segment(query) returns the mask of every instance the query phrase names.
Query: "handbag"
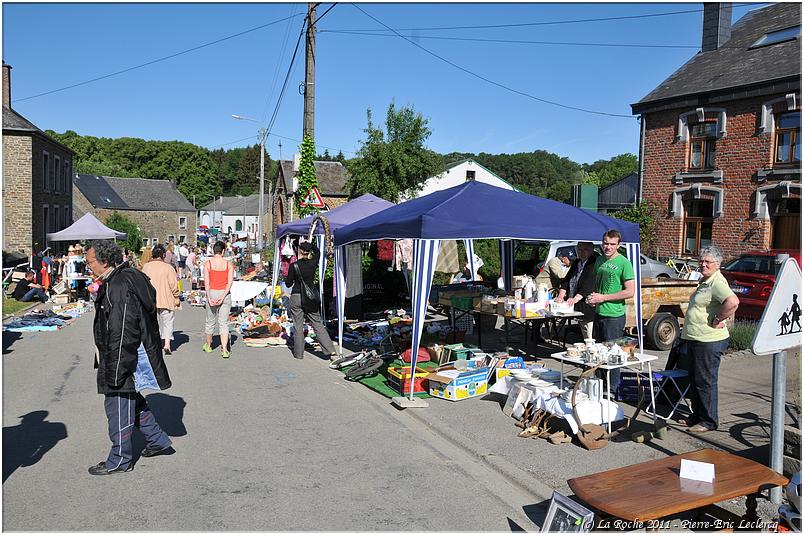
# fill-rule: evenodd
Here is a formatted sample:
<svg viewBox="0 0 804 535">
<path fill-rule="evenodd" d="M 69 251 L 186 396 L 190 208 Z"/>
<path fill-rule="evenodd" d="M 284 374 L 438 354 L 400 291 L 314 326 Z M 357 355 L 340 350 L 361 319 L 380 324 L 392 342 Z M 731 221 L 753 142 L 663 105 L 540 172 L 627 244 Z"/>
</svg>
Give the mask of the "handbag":
<svg viewBox="0 0 804 535">
<path fill-rule="evenodd" d="M 301 285 L 301 292 L 302 298 L 308 302 L 315 303 L 320 303 L 320 298 L 318 293 L 313 290 L 310 286 L 308 286 L 302 277 L 302 275 L 297 263 L 293 264 L 295 270 L 296 278 Z"/>
</svg>

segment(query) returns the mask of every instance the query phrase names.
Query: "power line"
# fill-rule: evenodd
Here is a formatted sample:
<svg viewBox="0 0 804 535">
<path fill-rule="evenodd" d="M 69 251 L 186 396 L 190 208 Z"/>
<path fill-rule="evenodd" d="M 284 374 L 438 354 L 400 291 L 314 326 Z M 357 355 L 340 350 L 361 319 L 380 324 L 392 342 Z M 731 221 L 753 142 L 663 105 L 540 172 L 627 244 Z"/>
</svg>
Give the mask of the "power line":
<svg viewBox="0 0 804 535">
<path fill-rule="evenodd" d="M 700 45 L 670 45 L 606 43 L 564 42 L 524 40 L 494 39 L 470 38 L 443 36 L 417 36 L 410 35 L 401 37 L 412 39 L 421 39 L 444 40 L 498 43 L 549 45 L 583 46 L 600 47 L 652 48 L 687 49 L 700 49 Z M 325 30 L 321 30 L 321 33 L 330 33 L 352 35 L 377 36 L 382 37 L 396 37 L 395 35 L 384 33 L 361 32 L 355 31 Z"/>
<path fill-rule="evenodd" d="M 554 25 L 594 22 L 600 22 L 637 19 L 703 12 L 703 9 L 689 10 L 637 15 L 581 19 L 518 23 L 487 25 L 450 26 L 434 27 L 404 28 L 393 29 L 387 26 L 387 31 L 425 31 L 448 30 L 483 29 Z M 766 4 L 767 2 L 753 3 L 734 4 L 733 7 L 752 6 Z M 352 32 L 373 31 L 364 29 L 341 29 L 340 32 Z M 331 32 L 336 30 L 326 30 Z"/>
<path fill-rule="evenodd" d="M 510 87 L 485 77 L 461 66 L 433 52 L 410 39 L 402 35 L 362 9 L 358 4 L 351 4 L 357 9 L 376 22 L 393 32 L 398 36 L 413 45 L 436 58 L 462 71 L 488 83 L 522 96 L 544 103 L 567 109 L 598 115 L 633 119 L 633 115 L 618 114 L 598 111 L 577 107 L 567 105 L 541 98 Z"/>
<path fill-rule="evenodd" d="M 14 100 L 14 102 L 19 102 L 36 98 L 88 84 L 151 65 L 216 44 L 271 26 L 300 15 L 300 14 L 287 17 L 243 31 L 209 42 L 166 56 L 134 66 L 88 80 L 60 88 Z"/>
<path fill-rule="evenodd" d="M 252 135 L 245 138 L 240 139 L 221 144 L 216 145 L 208 147 L 208 149 L 215 149 L 220 148 L 237 143 L 247 140 L 251 139 L 255 136 Z"/>
<path fill-rule="evenodd" d="M 281 47 L 281 50 L 277 57 L 277 60 L 268 95 L 261 114 L 261 123 L 264 124 L 267 118 L 269 102 L 273 97 L 280 70 L 281 61 L 283 60 L 288 42 L 290 34 L 292 19 L 289 18 L 287 23 Z M 291 4 L 291 15 L 294 16 L 296 15 L 297 4 Z"/>
</svg>

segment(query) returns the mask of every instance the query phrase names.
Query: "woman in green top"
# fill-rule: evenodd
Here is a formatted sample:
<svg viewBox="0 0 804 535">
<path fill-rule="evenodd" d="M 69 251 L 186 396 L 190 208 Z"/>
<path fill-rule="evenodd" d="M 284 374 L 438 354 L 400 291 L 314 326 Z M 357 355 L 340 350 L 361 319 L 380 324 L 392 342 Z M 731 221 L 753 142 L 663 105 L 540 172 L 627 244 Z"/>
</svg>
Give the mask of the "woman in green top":
<svg viewBox="0 0 804 535">
<path fill-rule="evenodd" d="M 718 372 L 721 357 L 727 348 L 729 335 L 726 322 L 734 313 L 739 305 L 739 301 L 720 272 L 720 266 L 723 259 L 723 252 L 718 246 L 711 245 L 700 251 L 700 270 L 702 275 L 697 288 L 690 299 L 681 338 L 686 350 L 686 366 L 690 374 L 692 407 L 693 411 L 690 421 L 684 423 L 690 425 L 688 432 L 703 433 L 716 429 L 718 425 Z"/>
</svg>

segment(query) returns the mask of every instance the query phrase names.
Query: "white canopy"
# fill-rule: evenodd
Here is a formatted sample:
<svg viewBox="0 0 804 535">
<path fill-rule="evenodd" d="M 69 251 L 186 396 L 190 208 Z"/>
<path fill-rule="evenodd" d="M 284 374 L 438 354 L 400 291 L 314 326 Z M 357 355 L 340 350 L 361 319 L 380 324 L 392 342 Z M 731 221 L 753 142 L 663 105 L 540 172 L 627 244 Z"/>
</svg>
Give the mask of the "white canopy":
<svg viewBox="0 0 804 535">
<path fill-rule="evenodd" d="M 70 226 L 58 232 L 46 234 L 49 241 L 72 241 L 96 239 L 124 239 L 128 234 L 116 231 L 106 226 L 97 219 L 94 215 L 87 213 Z"/>
</svg>

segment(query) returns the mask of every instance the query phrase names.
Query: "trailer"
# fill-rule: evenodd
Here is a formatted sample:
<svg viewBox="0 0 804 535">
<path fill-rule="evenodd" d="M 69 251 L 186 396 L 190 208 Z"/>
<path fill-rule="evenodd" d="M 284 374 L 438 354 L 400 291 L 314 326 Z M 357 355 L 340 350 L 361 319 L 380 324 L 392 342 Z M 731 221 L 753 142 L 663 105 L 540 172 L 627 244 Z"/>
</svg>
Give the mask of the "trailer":
<svg viewBox="0 0 804 535">
<path fill-rule="evenodd" d="M 661 278 L 642 278 L 641 285 L 643 331 L 645 338 L 650 345 L 659 350 L 667 350 L 671 348 L 676 339 L 680 337 L 690 298 L 698 285 L 698 281 Z M 626 301 L 626 327 L 633 335 L 636 331 L 636 316 L 633 297 Z"/>
</svg>

